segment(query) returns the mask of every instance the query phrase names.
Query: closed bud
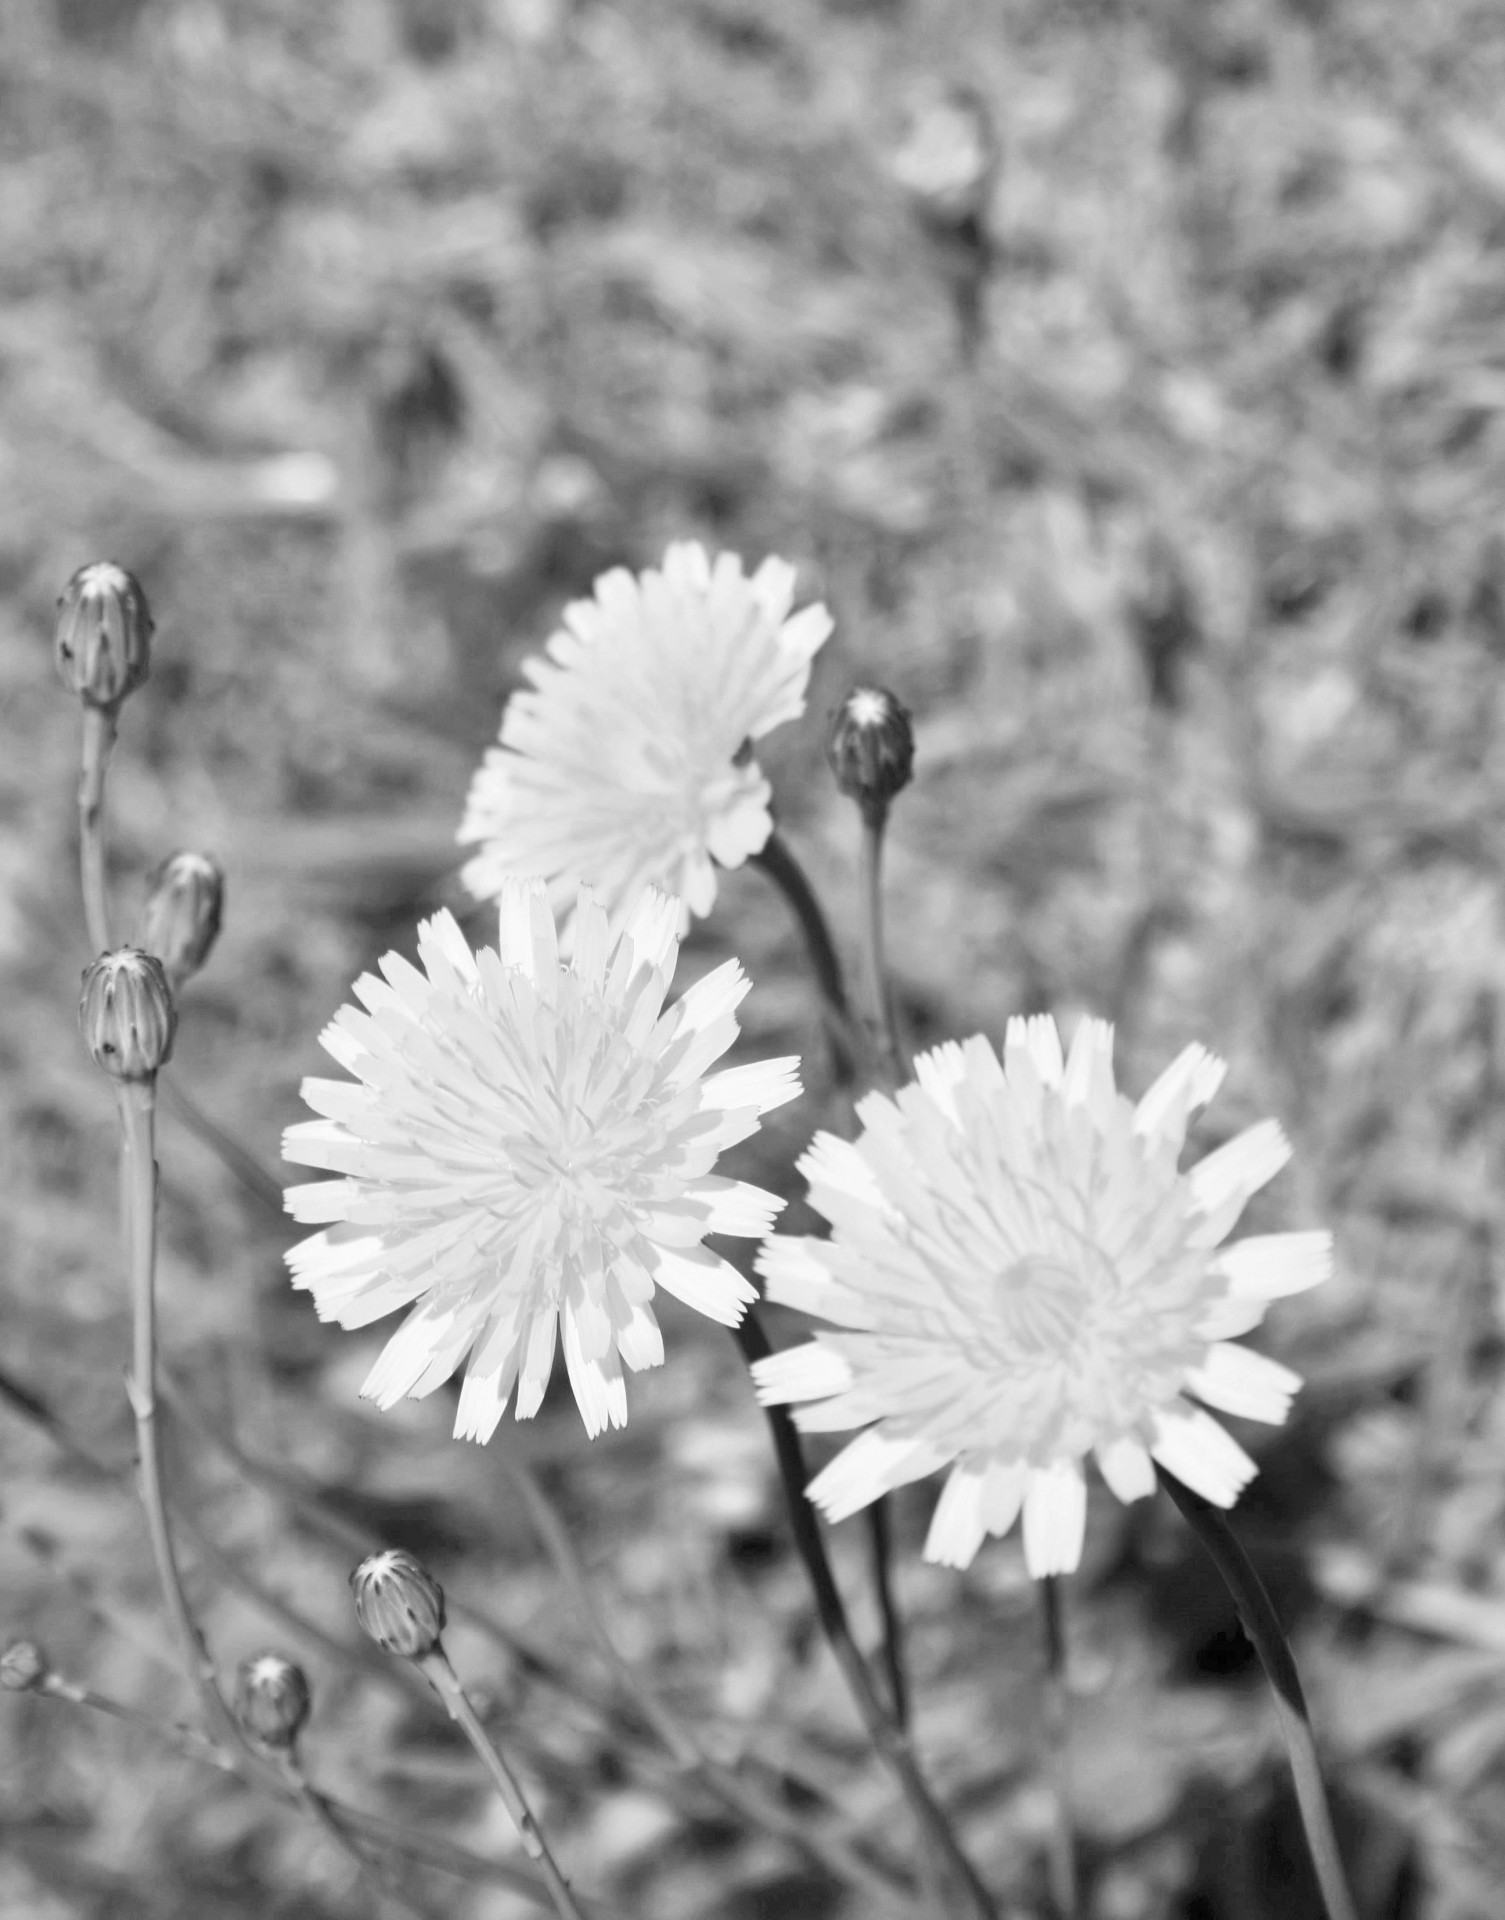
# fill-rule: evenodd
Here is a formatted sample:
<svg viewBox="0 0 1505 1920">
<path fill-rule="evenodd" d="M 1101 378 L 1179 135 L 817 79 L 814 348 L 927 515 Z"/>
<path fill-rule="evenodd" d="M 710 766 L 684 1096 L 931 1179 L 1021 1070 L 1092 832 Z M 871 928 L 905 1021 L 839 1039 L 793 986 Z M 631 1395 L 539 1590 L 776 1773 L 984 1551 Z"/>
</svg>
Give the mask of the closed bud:
<svg viewBox="0 0 1505 1920">
<path fill-rule="evenodd" d="M 194 851 L 177 851 L 152 873 L 141 929 L 140 947 L 160 960 L 175 992 L 203 966 L 221 930 L 224 890 L 224 872 L 214 859 Z"/>
<path fill-rule="evenodd" d="M 76 571 L 59 599 L 55 641 L 56 662 L 64 685 L 90 705 L 112 709 L 147 677 L 153 622 L 143 590 L 130 571 L 113 562 L 92 562 Z"/>
<path fill-rule="evenodd" d="M 911 781 L 914 745 L 910 714 L 897 697 L 886 689 L 862 686 L 854 689 L 833 714 L 827 737 L 827 757 L 841 791 L 857 802 L 868 825 L 881 825 L 891 799 Z"/>
<path fill-rule="evenodd" d="M 10 1691 L 25 1692 L 39 1690 L 49 1674 L 49 1666 L 45 1655 L 36 1643 L 28 1640 L 19 1640 L 9 1644 L 0 1655 L 0 1687 Z"/>
<path fill-rule="evenodd" d="M 366 1558 L 350 1575 L 358 1620 L 365 1633 L 387 1652 L 411 1659 L 422 1658 L 437 1648 L 446 1620 L 443 1589 L 414 1556 L 402 1550 L 387 1550 Z"/>
<path fill-rule="evenodd" d="M 237 1671 L 234 1708 L 240 1726 L 266 1747 L 284 1749 L 292 1747 L 309 1716 L 312 1701 L 309 1684 L 302 1668 L 275 1651 L 266 1651 L 242 1661 Z"/>
<path fill-rule="evenodd" d="M 998 170 L 998 141 L 988 103 L 976 89 L 961 84 L 916 104 L 907 140 L 892 160 L 893 177 L 909 193 L 918 213 L 926 224 L 975 246 L 982 243 L 982 230 Z"/>
<path fill-rule="evenodd" d="M 79 1014 L 81 1033 L 95 1063 L 120 1081 L 150 1080 L 171 1055 L 176 1026 L 176 1012 L 172 992 L 161 960 L 136 948 L 124 947 L 98 957 L 84 972 Z"/>
</svg>

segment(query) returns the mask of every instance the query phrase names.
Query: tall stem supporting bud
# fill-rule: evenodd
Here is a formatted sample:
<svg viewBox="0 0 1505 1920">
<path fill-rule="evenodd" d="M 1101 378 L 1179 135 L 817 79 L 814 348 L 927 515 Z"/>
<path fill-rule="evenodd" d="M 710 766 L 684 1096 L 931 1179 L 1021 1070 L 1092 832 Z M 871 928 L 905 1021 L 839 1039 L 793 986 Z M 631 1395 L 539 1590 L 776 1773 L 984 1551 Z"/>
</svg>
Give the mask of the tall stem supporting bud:
<svg viewBox="0 0 1505 1920">
<path fill-rule="evenodd" d="M 912 1058 L 901 1032 L 887 967 L 882 906 L 882 859 L 887 810 L 885 802 L 882 814 L 872 818 L 864 814 L 861 870 L 863 945 L 866 995 L 877 1038 L 878 1076 L 889 1093 L 912 1074 Z"/>
<path fill-rule="evenodd" d="M 519 1834 L 525 1852 L 535 1862 L 543 1876 L 561 1920 L 584 1920 L 569 1886 L 552 1855 L 516 1779 L 485 1730 L 441 1644 L 416 1662 L 434 1687 L 452 1719 L 461 1727 L 487 1772 Z"/>
<path fill-rule="evenodd" d="M 117 1081 L 116 1089 L 124 1144 L 123 1215 L 128 1246 L 133 1317 L 133 1359 L 127 1389 L 136 1424 L 141 1494 L 158 1578 L 184 1669 L 199 1692 L 211 1736 L 227 1743 L 232 1753 L 244 1750 L 239 1727 L 220 1694 L 213 1665 L 184 1593 L 167 1515 L 157 1414 L 155 1281 L 157 1184 L 155 1153 L 155 1075 Z"/>
<path fill-rule="evenodd" d="M 862 920 L 866 996 L 877 1039 L 877 1076 L 891 1093 L 912 1065 L 900 1034 L 885 962 L 881 888 L 881 871 L 884 836 L 892 800 L 911 781 L 914 755 L 911 716 L 900 700 L 887 689 L 865 685 L 854 688 L 832 715 L 827 737 L 827 757 L 840 791 L 856 803 L 862 822 Z"/>
<path fill-rule="evenodd" d="M 86 704 L 83 709 L 82 759 L 78 795 L 80 881 L 90 943 L 96 953 L 104 953 L 111 945 L 106 877 L 105 829 L 105 787 L 108 761 L 117 730 L 117 707 L 104 708 Z"/>
<path fill-rule="evenodd" d="M 64 685 L 82 702 L 84 716 L 82 766 L 78 798 L 81 881 L 90 938 L 96 953 L 110 948 L 104 856 L 104 789 L 107 764 L 121 703 L 147 676 L 154 625 L 144 592 L 132 574 L 114 562 L 92 562 L 76 570 L 59 599 L 54 644 L 56 665 Z"/>
<path fill-rule="evenodd" d="M 885 958 L 881 878 L 884 837 L 891 800 L 911 780 L 914 748 L 910 714 L 894 694 L 883 688 L 858 685 L 833 713 L 827 736 L 827 757 L 839 789 L 856 803 L 862 822 L 861 887 L 862 955 L 872 1078 L 891 1094 L 912 1070 L 912 1060 L 902 1038 Z M 882 1628 L 884 1664 L 898 1722 L 908 1724 L 908 1699 L 901 1620 L 893 1590 L 890 1512 L 886 1494 L 865 1509 L 871 1560 Z"/>
<path fill-rule="evenodd" d="M 455 1673 L 441 1642 L 447 1614 L 442 1586 L 414 1556 L 402 1549 L 389 1549 L 362 1560 L 349 1577 L 358 1621 L 366 1635 L 392 1655 L 413 1661 L 435 1689 L 451 1718 L 461 1727 L 482 1762 L 517 1829 L 525 1851 L 538 1866 L 560 1920 L 584 1920 L 579 1907 L 547 1845 L 519 1785 L 486 1732 Z"/>
</svg>

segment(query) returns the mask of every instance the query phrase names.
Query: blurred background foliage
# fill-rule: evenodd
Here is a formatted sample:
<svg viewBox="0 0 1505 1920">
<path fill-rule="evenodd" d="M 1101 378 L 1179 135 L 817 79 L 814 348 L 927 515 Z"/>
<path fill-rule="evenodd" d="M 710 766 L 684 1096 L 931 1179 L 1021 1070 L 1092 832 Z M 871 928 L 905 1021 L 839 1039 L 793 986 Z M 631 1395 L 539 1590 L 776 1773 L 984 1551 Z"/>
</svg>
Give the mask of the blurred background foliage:
<svg viewBox="0 0 1505 1920">
<path fill-rule="evenodd" d="M 1505 1425 L 1500 1328 L 1505 584 L 1505 13 L 1483 0 L 126 0 L 7 0 L 0 26 L 0 1128 L 0 1623 L 38 1636 L 67 1673 L 167 1715 L 182 1712 L 133 1500 L 79 1457 L 129 1467 L 111 1102 L 72 1028 L 83 939 L 71 839 L 78 719 L 48 659 L 52 597 L 83 559 L 116 556 L 144 579 L 160 623 L 152 681 L 127 707 L 113 780 L 116 913 L 128 929 L 148 868 L 178 844 L 212 850 L 229 869 L 228 931 L 186 999 L 174 1075 L 268 1166 L 348 981 L 457 891 L 453 837 L 467 780 L 526 655 L 603 567 L 654 563 L 670 537 L 789 557 L 837 617 L 805 722 L 769 743 L 783 821 L 847 927 L 856 826 L 820 763 L 821 720 L 856 674 L 891 683 L 918 714 L 918 776 L 891 829 L 892 958 L 919 1042 L 1041 1008 L 1110 1012 L 1131 1092 L 1192 1036 L 1233 1062 L 1203 1144 L 1274 1112 L 1299 1150 L 1253 1223 L 1335 1226 L 1339 1278 L 1274 1316 L 1269 1339 L 1310 1381 L 1288 1432 L 1245 1437 L 1264 1464 L 1238 1520 L 1298 1634 L 1366 1920 L 1497 1915 L 1505 1872 Z M 671 1308 L 669 1365 L 633 1383 L 629 1429 L 588 1446 L 566 1392 L 483 1451 L 448 1441 L 448 1395 L 378 1417 L 354 1393 L 381 1336 L 321 1327 L 280 1266 L 288 1232 L 171 1116 L 163 1129 L 166 1341 L 176 1382 L 191 1586 L 224 1667 L 271 1639 L 306 1660 L 317 1696 L 307 1755 L 318 1780 L 506 1857 L 514 1842 L 465 1751 L 358 1653 L 341 1551 L 211 1444 L 230 1434 L 584 1673 L 595 1659 L 495 1456 L 527 1458 L 562 1503 L 622 1646 L 687 1717 L 766 1776 L 813 1772 L 869 1831 L 899 1818 L 811 1624 L 751 1394 L 726 1336 Z M 1314 1910 L 1265 1703 L 1234 1621 L 1161 1502 L 1124 1512 L 1094 1496 L 1087 1564 L 1071 1589 L 1077 1808 L 1095 1920 L 1305 1920 Z M 19 1916 L 346 1916 L 370 1902 L 316 1831 L 133 1730 L 9 1696 L 0 1715 L 0 1911 Z M 855 1915 L 863 1904 L 667 1779 L 663 1763 L 461 1626 L 455 1658 L 488 1696 L 578 1883 L 654 1918 Z M 923 1755 L 1010 1918 L 1042 1913 L 1036 1618 L 1016 1544 L 989 1547 L 965 1577 L 919 1564 L 932 1488 L 896 1502 Z M 747 1151 L 744 1170 L 798 1194 L 786 1165 L 817 1124 L 842 1121 L 788 917 L 752 871 L 731 875 L 683 961 L 686 976 L 735 951 L 753 974 L 745 1046 L 806 1053 L 808 1093 Z M 957 336 L 958 245 L 918 220 L 893 167 L 918 115 L 960 82 L 986 104 L 1000 165 L 974 226 L 993 258 L 975 354 Z M 525 1911 L 510 1895 L 433 1877 L 414 1891 L 454 1919 Z M 866 1631 L 862 1542 L 849 1525 L 835 1549 Z M 68 1424 L 64 1452 L 27 1393 Z"/>
</svg>

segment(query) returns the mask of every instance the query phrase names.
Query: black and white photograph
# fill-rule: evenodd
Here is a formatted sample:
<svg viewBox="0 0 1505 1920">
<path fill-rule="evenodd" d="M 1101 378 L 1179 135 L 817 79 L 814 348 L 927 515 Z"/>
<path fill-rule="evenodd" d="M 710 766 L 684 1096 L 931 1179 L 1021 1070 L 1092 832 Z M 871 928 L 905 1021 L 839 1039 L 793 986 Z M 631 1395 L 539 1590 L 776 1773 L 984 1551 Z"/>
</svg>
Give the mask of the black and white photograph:
<svg viewBox="0 0 1505 1920">
<path fill-rule="evenodd" d="M 1505 1915 L 1505 0 L 5 0 L 0 9 L 0 1920 L 1501 1920 Z"/>
</svg>

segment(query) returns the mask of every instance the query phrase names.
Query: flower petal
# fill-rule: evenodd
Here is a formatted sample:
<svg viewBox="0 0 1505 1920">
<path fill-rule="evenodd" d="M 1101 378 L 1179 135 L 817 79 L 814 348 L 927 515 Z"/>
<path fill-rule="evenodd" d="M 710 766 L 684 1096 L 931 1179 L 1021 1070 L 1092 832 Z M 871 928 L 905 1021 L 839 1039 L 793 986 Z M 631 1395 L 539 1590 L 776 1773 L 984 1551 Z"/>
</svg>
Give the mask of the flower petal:
<svg viewBox="0 0 1505 1920">
<path fill-rule="evenodd" d="M 1072 1459 L 1029 1470 L 1023 1506 L 1025 1564 L 1036 1579 L 1073 1572 L 1079 1564 L 1085 1535 L 1086 1488 L 1079 1464 Z"/>
<path fill-rule="evenodd" d="M 956 1568 L 965 1568 L 971 1564 L 987 1532 L 982 1513 L 986 1465 L 961 1462 L 955 1466 L 945 1482 L 924 1543 L 923 1556 L 925 1560 Z"/>
<path fill-rule="evenodd" d="M 893 1439 L 879 1427 L 867 1429 L 840 1452 L 806 1488 L 807 1497 L 819 1507 L 833 1523 L 848 1517 L 884 1494 L 934 1471 L 949 1458 L 943 1450 L 920 1438 Z"/>
<path fill-rule="evenodd" d="M 1199 1245 L 1216 1245 L 1232 1229 L 1248 1200 L 1283 1168 L 1291 1156 L 1291 1146 L 1278 1122 L 1269 1120 L 1253 1125 L 1198 1163 L 1187 1176 L 1193 1203 L 1206 1218 L 1197 1235 Z"/>
<path fill-rule="evenodd" d="M 1221 1426 L 1204 1412 L 1183 1406 L 1156 1410 L 1150 1415 L 1153 1433 L 1150 1450 L 1155 1460 L 1184 1484 L 1216 1506 L 1232 1507 L 1244 1487 L 1254 1478 L 1258 1467 Z"/>
<path fill-rule="evenodd" d="M 1095 1447 L 1095 1457 L 1105 1482 L 1121 1503 L 1128 1504 L 1154 1493 L 1156 1485 L 1153 1463 L 1148 1452 L 1141 1442 L 1131 1436 L 1121 1436 Z"/>
<path fill-rule="evenodd" d="M 843 1356 L 821 1341 L 811 1341 L 753 1362 L 751 1369 L 759 1404 L 765 1406 L 820 1399 L 844 1391 L 852 1385 L 853 1377 L 850 1365 Z"/>
<path fill-rule="evenodd" d="M 748 1306 L 758 1298 L 756 1288 L 725 1260 L 703 1247 L 677 1248 L 655 1246 L 650 1270 L 655 1283 L 693 1309 L 724 1325 L 739 1326 Z"/>
<path fill-rule="evenodd" d="M 1197 1043 L 1190 1043 L 1148 1089 L 1135 1107 L 1134 1128 L 1153 1152 L 1168 1149 L 1179 1156 L 1191 1114 L 1212 1101 L 1226 1073 L 1226 1063 Z"/>
<path fill-rule="evenodd" d="M 1221 1249 L 1211 1265 L 1228 1279 L 1231 1295 L 1264 1301 L 1305 1291 L 1331 1277 L 1334 1263 L 1332 1235 L 1325 1231 L 1305 1231 L 1246 1237 Z"/>
<path fill-rule="evenodd" d="M 1097 1113 L 1110 1107 L 1116 1091 L 1112 1066 L 1113 1028 L 1109 1022 L 1084 1017 L 1078 1022 L 1064 1071 L 1061 1090 L 1067 1107 L 1087 1107 Z"/>
<path fill-rule="evenodd" d="M 1270 1424 L 1283 1425 L 1289 1414 L 1291 1400 L 1302 1384 L 1300 1376 L 1269 1358 L 1237 1344 L 1221 1342 L 1210 1347 L 1205 1362 L 1187 1374 L 1186 1387 L 1202 1401 L 1225 1412 Z"/>
</svg>

